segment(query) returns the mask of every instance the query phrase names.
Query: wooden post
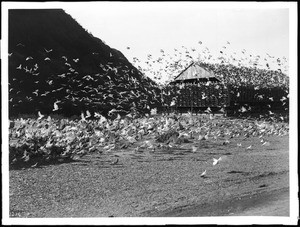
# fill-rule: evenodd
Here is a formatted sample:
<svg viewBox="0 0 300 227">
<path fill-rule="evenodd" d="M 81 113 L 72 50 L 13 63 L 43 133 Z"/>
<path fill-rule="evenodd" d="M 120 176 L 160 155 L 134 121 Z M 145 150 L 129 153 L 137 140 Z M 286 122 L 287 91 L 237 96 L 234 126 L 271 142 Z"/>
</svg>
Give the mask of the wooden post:
<svg viewBox="0 0 300 227">
<path fill-rule="evenodd" d="M 191 99 L 190 97 L 191 102 L 191 116 L 193 113 L 193 87 L 191 87 L 191 94 L 190 92 L 191 96 L 190 95 Z"/>
</svg>

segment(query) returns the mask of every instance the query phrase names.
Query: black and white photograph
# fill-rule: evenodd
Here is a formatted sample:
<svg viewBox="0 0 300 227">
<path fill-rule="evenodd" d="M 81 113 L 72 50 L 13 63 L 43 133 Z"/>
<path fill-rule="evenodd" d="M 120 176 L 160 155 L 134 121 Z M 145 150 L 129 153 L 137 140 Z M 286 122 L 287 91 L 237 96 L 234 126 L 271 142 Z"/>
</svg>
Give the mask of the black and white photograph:
<svg viewBox="0 0 300 227">
<path fill-rule="evenodd" d="M 2 223 L 6 225 L 22 224 L 27 225 L 125 225 L 208 224 L 280 224 L 297 225 L 299 209 L 298 186 L 298 160 L 297 39 L 298 19 L 297 2 L 240 2 L 160 1 L 117 2 L 107 1 L 75 2 L 1 2 L 1 24 L 2 170 Z"/>
</svg>

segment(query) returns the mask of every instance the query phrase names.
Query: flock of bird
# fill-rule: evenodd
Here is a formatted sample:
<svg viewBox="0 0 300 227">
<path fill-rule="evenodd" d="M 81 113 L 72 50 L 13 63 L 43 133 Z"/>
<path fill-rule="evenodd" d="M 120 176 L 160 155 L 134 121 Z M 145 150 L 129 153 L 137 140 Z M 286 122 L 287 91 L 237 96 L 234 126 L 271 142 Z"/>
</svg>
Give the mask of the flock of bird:
<svg viewBox="0 0 300 227">
<path fill-rule="evenodd" d="M 151 54 L 148 55 L 146 63 L 148 67 L 141 68 L 138 63 L 142 62 L 137 58 L 133 58 L 133 63 L 142 73 L 135 68 L 121 62 L 99 62 L 99 73 L 84 74 L 81 68 L 79 57 L 62 55 L 58 57 L 53 48 L 43 48 L 42 52 L 43 59 L 32 54 L 20 57 L 20 53 L 9 53 L 10 62 L 9 91 L 10 112 L 19 112 L 23 109 L 31 109 L 35 112 L 40 111 L 45 113 L 56 112 L 62 113 L 67 109 L 71 112 L 80 113 L 88 109 L 93 112 L 100 112 L 106 114 L 113 109 L 120 113 L 128 113 L 134 111 L 148 112 L 155 107 L 166 105 L 175 105 L 174 101 L 182 89 L 175 89 L 157 84 L 150 79 L 146 75 L 153 73 L 153 79 L 158 82 L 167 75 L 177 76 L 191 61 L 195 61 L 191 53 L 197 54 L 196 47 L 190 50 L 182 45 L 182 50 L 174 49 L 174 55 L 167 54 L 164 50 L 160 50 L 162 56 L 155 60 Z M 280 98 L 285 106 L 288 99 L 289 77 L 279 70 L 269 70 L 256 68 L 257 62 L 261 57 L 248 54 L 251 60 L 255 56 L 254 67 L 247 67 L 242 65 L 241 61 L 232 56 L 226 60 L 226 51 L 231 42 L 227 42 L 220 52 L 222 54 L 221 63 L 208 63 L 212 56 L 207 46 L 198 55 L 198 60 L 202 58 L 201 64 L 215 73 L 216 77 L 220 79 L 223 85 L 231 84 L 230 86 L 237 89 L 242 86 L 254 86 L 257 91 L 257 99 L 275 99 L 271 97 L 264 97 L 264 94 L 259 94 L 259 89 L 264 88 L 280 87 L 285 89 L 286 94 Z M 224 90 L 220 89 L 219 85 L 216 85 L 216 97 L 220 99 L 224 96 Z M 198 95 L 199 100 L 211 99 L 211 96 L 202 91 Z M 154 62 L 160 64 L 159 70 L 155 72 Z M 279 66 L 283 64 L 281 59 L 275 59 Z M 240 112 L 246 112 L 250 108 L 242 107 Z M 51 64 L 61 69 L 52 71 Z M 186 90 L 191 90 L 189 84 L 177 86 L 185 86 Z M 18 43 L 19 48 L 25 47 L 24 43 Z M 241 50 L 244 55 L 246 60 L 247 50 Z M 241 92 L 237 91 L 235 95 L 239 97 Z M 234 61 L 239 61 L 238 66 L 234 65 Z M 273 56 L 268 55 L 269 59 L 273 59 Z M 198 45 L 202 45 L 201 40 Z M 167 98 L 168 102 L 164 103 Z"/>
<path fill-rule="evenodd" d="M 111 119 L 104 116 L 99 113 L 94 114 L 97 119 L 91 119 L 92 114 L 89 110 L 81 114 L 81 119 L 69 119 L 65 118 L 61 119 L 53 118 L 39 112 L 37 119 L 30 118 L 26 119 L 19 118 L 14 120 L 9 132 L 10 146 L 10 151 L 19 151 L 23 149 L 24 154 L 27 158 L 31 155 L 43 153 L 48 154 L 59 151 L 61 156 L 83 155 L 94 152 L 113 154 L 115 150 L 131 150 L 135 153 L 141 153 L 147 151 L 158 152 L 162 150 L 190 149 L 191 152 L 201 154 L 201 143 L 205 141 L 219 144 L 225 146 L 229 144 L 233 145 L 234 141 L 239 141 L 236 146 L 239 150 L 250 151 L 255 144 L 244 144 L 244 140 L 250 137 L 254 137 L 259 139 L 261 146 L 270 146 L 269 136 L 283 136 L 288 135 L 289 128 L 288 123 L 280 122 L 271 122 L 259 120 L 239 119 L 231 119 L 224 117 L 218 117 L 211 114 L 206 116 L 196 116 L 191 114 L 179 116 L 177 115 L 158 115 L 153 112 L 153 115 L 136 118 L 130 114 L 122 117 L 118 114 L 115 119 Z M 212 159 L 213 167 L 223 161 L 221 157 Z M 172 131 L 177 132 L 164 140 L 157 140 Z M 203 177 L 208 172 L 204 171 Z M 186 142 L 194 141 L 191 144 Z"/>
<path fill-rule="evenodd" d="M 231 50 L 229 41 L 220 49 L 220 56 L 215 56 L 215 58 L 208 48 L 203 46 L 203 42 L 199 40 L 198 44 L 202 47 L 196 48 L 194 47 L 190 48 L 183 46 L 179 48 L 175 48 L 173 53 L 167 53 L 163 50 L 160 50 L 161 55 L 154 58 L 152 54 L 148 54 L 147 59 L 142 61 L 135 57 L 133 58 L 133 62 L 140 70 L 159 83 L 171 81 L 192 62 L 202 61 L 206 66 L 214 72 L 216 76 L 226 81 L 238 86 L 242 84 L 248 85 L 271 86 L 284 86 L 288 84 L 288 78 L 285 74 L 288 70 L 288 64 L 286 56 L 281 59 L 266 53 L 266 55 L 262 56 L 249 53 L 245 49 L 241 50 L 240 57 L 238 52 L 228 52 Z M 271 69 L 275 67 L 275 71 Z M 168 77 L 166 81 L 166 76 Z"/>
<path fill-rule="evenodd" d="M 84 109 L 97 110 L 102 108 L 108 111 L 114 108 L 120 111 L 130 111 L 131 109 L 148 110 L 159 102 L 159 89 L 153 81 L 143 75 L 134 68 L 128 64 L 120 62 L 115 62 L 99 63 L 99 73 L 91 74 L 83 74 L 78 64 L 81 58 L 72 58 L 63 55 L 59 58 L 53 58 L 48 55 L 56 50 L 44 48 L 45 57 L 43 62 L 31 56 L 24 57 L 23 63 L 19 63 L 14 69 L 11 63 L 10 68 L 10 75 L 9 79 L 10 95 L 10 105 L 11 109 L 17 109 L 21 106 L 26 107 L 30 106 L 28 102 L 35 103 L 35 112 L 38 107 L 40 111 L 45 111 L 49 113 L 51 106 L 45 107 L 51 103 L 54 111 L 62 110 L 65 104 L 71 103 L 72 106 Z M 63 68 L 63 71 L 56 73 L 50 70 L 46 71 L 45 68 L 53 61 L 59 67 Z M 13 61 L 19 60 L 20 57 L 14 59 L 14 53 L 10 53 L 10 59 Z"/>
</svg>

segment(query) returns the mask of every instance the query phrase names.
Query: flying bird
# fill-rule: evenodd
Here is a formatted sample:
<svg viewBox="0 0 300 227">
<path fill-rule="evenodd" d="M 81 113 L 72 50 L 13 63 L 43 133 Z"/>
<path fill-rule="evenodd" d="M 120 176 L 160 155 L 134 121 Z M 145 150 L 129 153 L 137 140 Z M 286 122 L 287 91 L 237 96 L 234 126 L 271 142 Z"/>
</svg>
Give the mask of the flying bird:
<svg viewBox="0 0 300 227">
<path fill-rule="evenodd" d="M 218 159 L 213 158 L 213 165 L 217 165 L 219 162 L 220 160 L 221 162 L 221 157 Z"/>
<path fill-rule="evenodd" d="M 34 91 L 33 94 L 36 94 L 34 95 L 38 96 L 38 92 L 39 90 L 38 89 Z"/>
<path fill-rule="evenodd" d="M 39 114 L 38 120 L 42 119 L 44 116 L 44 114 L 43 116 L 39 110 L 38 112 L 38 116 Z"/>
<path fill-rule="evenodd" d="M 86 120 L 83 112 L 81 114 L 81 118 L 84 122 Z"/>
<path fill-rule="evenodd" d="M 91 112 L 90 114 L 89 110 L 86 110 L 87 118 L 91 117 Z"/>
<path fill-rule="evenodd" d="M 206 170 L 199 176 L 202 177 L 204 178 L 206 174 L 207 171 Z"/>
<path fill-rule="evenodd" d="M 48 50 L 45 48 L 44 48 L 47 53 L 51 52 L 52 50 L 53 49 Z"/>
<path fill-rule="evenodd" d="M 57 111 L 59 109 L 57 103 L 57 102 L 54 103 L 54 107 L 53 111 Z"/>
</svg>

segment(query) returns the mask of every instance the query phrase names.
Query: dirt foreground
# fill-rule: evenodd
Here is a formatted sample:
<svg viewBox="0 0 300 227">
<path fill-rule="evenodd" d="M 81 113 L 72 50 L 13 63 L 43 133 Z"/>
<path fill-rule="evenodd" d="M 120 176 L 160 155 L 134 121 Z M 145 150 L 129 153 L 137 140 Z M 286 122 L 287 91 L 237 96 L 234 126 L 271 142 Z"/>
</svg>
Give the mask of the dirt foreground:
<svg viewBox="0 0 300 227">
<path fill-rule="evenodd" d="M 95 153 L 83 157 L 75 162 L 18 170 L 10 170 L 10 217 L 145 217 L 240 216 L 289 216 L 289 136 L 271 136 L 266 138 L 271 143 L 267 146 L 262 146 L 258 138 L 235 138 L 225 145 L 221 142 L 207 141 L 200 141 L 196 143 L 187 143 L 180 148 L 171 148 L 159 150 L 142 150 L 136 151 L 131 148 L 99 154 Z M 217 165 L 213 166 L 213 157 L 222 159 Z M 200 176 L 205 169 L 207 171 L 205 177 Z M 196 146 L 197 150 L 193 152 L 191 146 Z M 243 146 L 236 146 L 239 142 Z M 246 148 L 252 145 L 250 149 Z"/>
</svg>

